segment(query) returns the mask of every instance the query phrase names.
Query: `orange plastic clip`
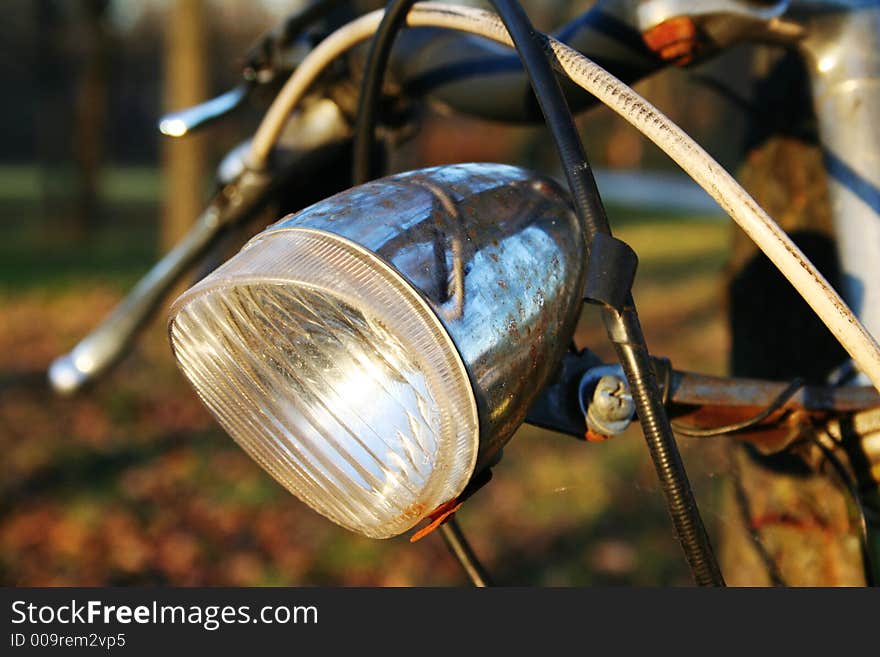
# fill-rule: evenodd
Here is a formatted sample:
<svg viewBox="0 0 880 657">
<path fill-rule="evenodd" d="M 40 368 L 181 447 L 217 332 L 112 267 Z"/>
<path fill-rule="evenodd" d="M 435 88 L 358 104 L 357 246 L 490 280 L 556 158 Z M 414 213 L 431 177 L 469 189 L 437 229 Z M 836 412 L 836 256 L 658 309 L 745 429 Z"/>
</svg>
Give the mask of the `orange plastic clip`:
<svg viewBox="0 0 880 657">
<path fill-rule="evenodd" d="M 492 471 L 487 468 L 473 477 L 465 489 L 459 496 L 440 505 L 425 517 L 431 522 L 414 533 L 410 538 L 410 543 L 415 543 L 430 534 L 447 521 L 458 511 L 466 500 L 492 479 Z"/>
<path fill-rule="evenodd" d="M 701 36 L 695 24 L 691 18 L 686 16 L 680 16 L 665 21 L 645 32 L 642 37 L 648 47 L 666 61 L 679 65 L 684 65 L 691 62 L 701 47 Z"/>
<path fill-rule="evenodd" d="M 463 505 L 463 501 L 459 501 L 458 497 L 441 505 L 427 516 L 431 520 L 429 524 L 416 531 L 410 538 L 410 543 L 415 543 L 431 533 L 450 518 Z"/>
<path fill-rule="evenodd" d="M 585 433 L 585 438 L 587 442 L 603 442 L 609 440 L 610 436 L 599 433 L 592 430 L 588 428 Z"/>
</svg>

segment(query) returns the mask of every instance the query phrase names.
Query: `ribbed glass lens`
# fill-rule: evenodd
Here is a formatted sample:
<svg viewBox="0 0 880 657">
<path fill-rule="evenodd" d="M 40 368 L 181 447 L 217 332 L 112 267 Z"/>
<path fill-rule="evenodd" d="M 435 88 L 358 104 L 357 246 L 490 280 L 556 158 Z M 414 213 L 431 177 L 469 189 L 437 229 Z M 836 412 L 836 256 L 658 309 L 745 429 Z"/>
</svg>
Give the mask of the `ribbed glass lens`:
<svg viewBox="0 0 880 657">
<path fill-rule="evenodd" d="M 372 537 L 383 538 L 405 532 L 437 506 L 461 493 L 475 465 L 478 440 L 476 407 L 465 370 L 451 340 L 432 311 L 406 281 L 372 253 L 330 233 L 307 229 L 287 229 L 266 233 L 175 302 L 169 327 L 173 349 L 183 371 L 224 428 L 262 467 L 304 502 L 340 525 Z"/>
</svg>

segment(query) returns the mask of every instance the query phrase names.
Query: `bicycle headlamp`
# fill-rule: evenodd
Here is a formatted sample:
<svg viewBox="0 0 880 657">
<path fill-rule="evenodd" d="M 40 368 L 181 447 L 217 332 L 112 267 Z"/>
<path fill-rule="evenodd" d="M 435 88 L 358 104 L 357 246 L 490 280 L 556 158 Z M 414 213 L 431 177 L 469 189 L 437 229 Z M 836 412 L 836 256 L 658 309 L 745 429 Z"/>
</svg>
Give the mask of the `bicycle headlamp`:
<svg viewBox="0 0 880 657">
<path fill-rule="evenodd" d="M 181 296 L 172 307 L 169 329 L 173 350 L 183 372 L 223 427 L 264 469 L 302 501 L 340 525 L 371 537 L 386 538 L 406 531 L 441 504 L 460 495 L 474 473 L 486 465 L 517 428 L 570 341 L 583 287 L 584 248 L 581 228 L 563 191 L 554 183 L 517 168 L 491 164 L 466 164 L 410 172 L 353 188 L 281 220 L 250 241 L 241 252 Z"/>
</svg>

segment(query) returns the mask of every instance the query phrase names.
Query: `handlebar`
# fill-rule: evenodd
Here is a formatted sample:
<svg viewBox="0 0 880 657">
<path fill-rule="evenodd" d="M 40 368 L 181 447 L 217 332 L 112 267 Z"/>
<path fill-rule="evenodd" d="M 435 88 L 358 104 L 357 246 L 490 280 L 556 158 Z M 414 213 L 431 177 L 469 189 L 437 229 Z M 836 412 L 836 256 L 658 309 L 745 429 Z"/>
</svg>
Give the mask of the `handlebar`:
<svg viewBox="0 0 880 657">
<path fill-rule="evenodd" d="M 205 211 L 185 237 L 142 278 L 126 297 L 97 328 L 76 345 L 72 351 L 56 359 L 51 365 L 48 372 L 49 382 L 54 390 L 62 394 L 72 394 L 102 373 L 114 363 L 134 338 L 139 327 L 143 324 L 175 282 L 186 270 L 213 242 L 221 228 L 217 209 L 212 206 Z"/>
<path fill-rule="evenodd" d="M 148 319 L 165 296 L 196 261 L 205 254 L 227 228 L 251 216 L 277 195 L 290 190 L 279 188 L 288 186 L 304 199 L 311 193 L 334 193 L 339 189 L 328 189 L 328 182 L 319 183 L 312 181 L 303 190 L 303 184 L 291 183 L 291 176 L 327 166 L 327 160 L 337 157 L 340 143 L 344 147 L 350 131 L 347 121 L 336 104 L 327 98 L 312 103 L 289 121 L 284 142 L 273 152 L 272 167 L 258 172 L 242 166 L 238 175 L 232 181 L 224 180 L 223 167 L 219 173 L 223 186 L 184 238 L 148 272 L 102 323 L 74 347 L 72 351 L 52 362 L 48 374 L 50 384 L 57 393 L 72 395 L 98 377 L 122 357 Z"/>
<path fill-rule="evenodd" d="M 407 30 L 399 35 L 392 58 L 389 73 L 401 82 L 406 94 L 439 102 L 458 112 L 474 117 L 511 123 L 537 123 L 543 120 L 518 56 L 508 48 L 474 37 L 441 30 L 421 28 Z M 616 0 L 600 0 L 587 12 L 553 33 L 556 38 L 586 55 L 625 82 L 633 83 L 668 65 L 647 48 L 634 21 L 627 3 Z M 595 105 L 596 99 L 566 79 L 560 81 L 572 111 L 579 112 Z"/>
<path fill-rule="evenodd" d="M 473 117 L 512 123 L 540 123 L 543 119 L 517 55 L 509 49 L 481 38 L 433 28 L 415 28 L 404 31 L 397 39 L 389 69 L 390 76 L 399 81 L 405 95 L 440 103 L 456 111 Z M 291 33 L 337 5 L 341 0 L 320 0 L 286 20 L 282 28 L 264 37 L 247 57 L 243 75 L 245 82 L 220 96 L 193 107 L 166 115 L 160 122 L 160 132 L 171 137 L 182 136 L 238 108 L 252 91 L 290 73 L 299 63 L 304 52 Z M 638 25 L 628 3 L 617 0 L 600 0 L 588 11 L 557 30 L 553 36 L 584 54 L 629 84 L 641 79 L 668 65 L 645 45 Z M 566 79 L 561 83 L 572 111 L 579 112 L 594 106 L 597 99 Z"/>
<path fill-rule="evenodd" d="M 225 116 L 237 109 L 242 105 L 249 92 L 249 85 L 242 84 L 216 97 L 192 107 L 164 115 L 159 121 L 159 131 L 164 135 L 172 137 L 181 137 L 216 120 Z"/>
<path fill-rule="evenodd" d="M 518 58 L 507 50 L 485 40 L 446 31 L 422 28 L 405 31 L 396 47 L 392 66 L 409 93 L 428 97 L 469 115 L 511 122 L 534 122 L 542 118 Z M 108 317 L 67 354 L 53 361 L 48 374 L 51 387 L 61 394 L 73 394 L 107 370 L 120 358 L 163 298 L 190 266 L 205 253 L 227 226 L 266 195 L 273 173 L 265 172 L 262 177 L 247 171 L 247 179 L 231 182 L 212 202 L 187 235 L 147 273 Z M 557 35 L 616 72 L 618 76 L 631 81 L 649 74 L 663 65 L 642 43 L 639 33 L 624 20 L 620 2 L 601 1 L 588 12 L 558 31 Z M 218 119 L 240 107 L 259 81 L 252 78 L 218 97 L 191 108 L 165 115 L 160 122 L 160 131 L 168 136 L 181 137 Z M 315 136 L 316 130 L 300 130 L 303 151 L 316 151 L 323 144 L 341 136 L 340 117 L 335 117 L 329 134 Z M 573 108 L 580 110 L 596 103 L 593 97 L 567 82 L 566 86 Z M 278 38 L 290 46 L 289 30 L 283 30 Z M 229 194 L 239 200 L 230 204 Z"/>
<path fill-rule="evenodd" d="M 456 111 L 480 118 L 516 123 L 541 121 L 541 114 L 517 56 L 508 49 L 483 39 L 431 28 L 413 28 L 400 35 L 391 61 L 391 72 L 407 95 L 426 98 L 443 104 Z M 139 328 L 167 291 L 193 261 L 203 253 L 221 230 L 215 209 L 209 208 L 183 242 L 156 265 L 100 327 L 68 354 L 53 363 L 49 379 L 55 389 L 62 392 L 73 392 L 110 366 L 126 348 Z M 556 32 L 556 36 L 629 83 L 651 74 L 667 64 L 644 44 L 641 33 L 642 25 L 629 3 L 618 0 L 600 0 L 593 8 Z M 171 135 L 183 135 L 237 108 L 259 81 L 253 78 L 219 97 L 195 107 L 166 116 L 161 123 L 161 131 Z M 594 104 L 597 99 L 566 80 L 563 85 L 573 111 L 580 111 Z M 300 131 L 303 151 L 315 150 L 318 146 L 306 131 Z M 290 34 L 283 33 L 285 44 Z M 328 7 L 336 0 L 327 0 Z M 283 57 L 272 60 L 277 64 Z"/>
<path fill-rule="evenodd" d="M 167 293 L 194 262 L 212 245 L 227 226 L 253 211 L 268 186 L 268 176 L 246 172 L 236 183 L 226 186 L 212 201 L 183 239 L 150 270 L 102 323 L 81 341 L 68 353 L 56 359 L 51 365 L 48 372 L 49 381 L 54 390 L 62 394 L 72 394 L 100 375 L 115 363 L 134 339 L 137 333 Z"/>
</svg>

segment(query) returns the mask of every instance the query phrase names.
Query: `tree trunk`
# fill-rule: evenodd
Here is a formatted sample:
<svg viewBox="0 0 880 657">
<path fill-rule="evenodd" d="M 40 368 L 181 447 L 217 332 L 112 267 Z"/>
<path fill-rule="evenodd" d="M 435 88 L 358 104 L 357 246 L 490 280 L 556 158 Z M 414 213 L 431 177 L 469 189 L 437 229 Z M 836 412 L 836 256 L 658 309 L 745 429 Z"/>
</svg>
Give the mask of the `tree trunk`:
<svg viewBox="0 0 880 657">
<path fill-rule="evenodd" d="M 865 584 L 860 548 L 859 528 L 853 520 L 846 490 L 806 435 L 800 452 L 767 457 L 741 446 L 730 446 L 732 478 L 725 495 L 726 518 L 720 548 L 723 571 L 730 585 L 844 586 Z M 747 162 L 740 175 L 743 184 L 835 286 L 839 280 L 822 155 L 815 138 L 806 78 L 796 58 L 785 58 L 775 64 L 758 89 L 756 105 L 761 111 L 754 123 Z M 732 259 L 727 272 L 732 340 L 731 370 L 734 375 L 786 380 L 801 376 L 809 383 L 823 383 L 830 371 L 847 359 L 846 354 L 788 283 L 738 228 L 734 228 Z"/>
<path fill-rule="evenodd" d="M 82 0 L 81 5 L 83 17 L 82 22 L 83 66 L 78 85 L 75 108 L 74 156 L 77 166 L 77 199 L 73 223 L 77 235 L 81 237 L 88 235 L 93 227 L 99 211 L 98 201 L 100 168 L 104 152 L 104 141 L 107 110 L 111 51 L 111 37 L 106 21 L 106 15 L 110 0 Z"/>
<path fill-rule="evenodd" d="M 71 119 L 69 109 L 70 101 L 68 83 L 70 72 L 65 63 L 70 59 L 65 38 L 68 30 L 61 7 L 49 0 L 38 0 L 33 5 L 34 32 L 41 37 L 35 40 L 34 94 L 35 104 L 33 117 L 35 142 L 34 147 L 38 167 L 41 192 L 41 204 L 40 213 L 55 234 L 65 241 L 76 236 L 76 230 L 71 220 L 73 209 L 71 205 L 73 170 L 68 136 L 74 125 Z"/>
<path fill-rule="evenodd" d="M 168 12 L 168 20 L 165 55 L 164 104 L 167 111 L 180 109 L 205 101 L 207 94 L 206 12 L 204 0 L 176 0 Z M 190 135 L 180 138 L 163 138 L 163 148 L 165 191 L 165 203 L 160 238 L 162 250 L 167 251 L 184 235 L 200 213 L 205 203 L 203 185 L 206 171 L 205 162 L 205 143 L 203 135 Z"/>
</svg>

